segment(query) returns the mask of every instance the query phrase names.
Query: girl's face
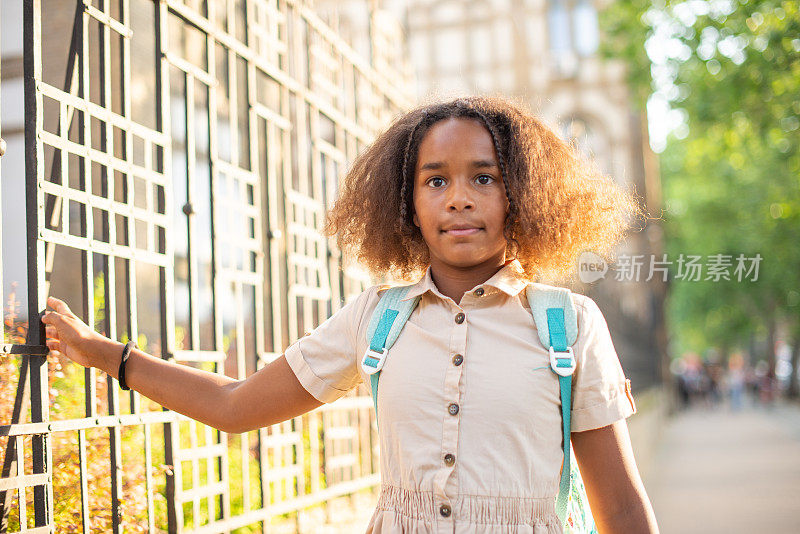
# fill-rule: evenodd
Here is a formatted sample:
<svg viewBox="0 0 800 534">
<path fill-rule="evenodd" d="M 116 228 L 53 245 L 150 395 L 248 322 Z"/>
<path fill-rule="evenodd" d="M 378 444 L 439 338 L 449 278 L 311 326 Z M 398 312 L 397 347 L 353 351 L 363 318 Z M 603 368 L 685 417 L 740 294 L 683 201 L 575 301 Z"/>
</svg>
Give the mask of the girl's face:
<svg viewBox="0 0 800 534">
<path fill-rule="evenodd" d="M 503 233 L 508 205 L 506 194 L 491 135 L 482 123 L 475 119 L 451 118 L 432 125 L 419 145 L 413 192 L 414 224 L 419 227 L 430 252 L 431 265 L 434 270 L 451 269 L 465 269 L 492 264 L 499 266 L 505 261 L 506 241 Z"/>
</svg>

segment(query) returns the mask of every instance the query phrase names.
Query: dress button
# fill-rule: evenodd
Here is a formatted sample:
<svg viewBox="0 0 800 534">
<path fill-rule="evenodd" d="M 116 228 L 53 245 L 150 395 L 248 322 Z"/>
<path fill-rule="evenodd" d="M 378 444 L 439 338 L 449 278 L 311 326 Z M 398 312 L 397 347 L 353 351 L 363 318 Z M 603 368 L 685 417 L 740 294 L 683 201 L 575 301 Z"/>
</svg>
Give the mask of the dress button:
<svg viewBox="0 0 800 534">
<path fill-rule="evenodd" d="M 458 414 L 459 410 L 459 408 L 458 404 L 454 403 L 453 403 L 448 406 L 448 410 L 449 414 L 454 416 Z"/>
<path fill-rule="evenodd" d="M 441 516 L 445 517 L 449 517 L 451 514 L 451 510 L 450 506 L 446 504 L 442 504 L 439 509 Z"/>
<path fill-rule="evenodd" d="M 485 292 L 483 288 L 479 288 L 474 291 L 475 296 L 479 297 L 483 296 Z"/>
<path fill-rule="evenodd" d="M 452 361 L 454 366 L 460 366 L 463 361 L 463 357 L 461 354 L 457 354 L 453 357 Z"/>
<path fill-rule="evenodd" d="M 444 461 L 447 466 L 451 466 L 454 464 L 455 460 L 455 456 L 451 453 L 447 453 L 444 457 Z"/>
<path fill-rule="evenodd" d="M 458 313 L 455 317 L 455 322 L 458 324 L 460 324 L 464 322 L 465 318 L 465 314 L 463 313 Z"/>
</svg>

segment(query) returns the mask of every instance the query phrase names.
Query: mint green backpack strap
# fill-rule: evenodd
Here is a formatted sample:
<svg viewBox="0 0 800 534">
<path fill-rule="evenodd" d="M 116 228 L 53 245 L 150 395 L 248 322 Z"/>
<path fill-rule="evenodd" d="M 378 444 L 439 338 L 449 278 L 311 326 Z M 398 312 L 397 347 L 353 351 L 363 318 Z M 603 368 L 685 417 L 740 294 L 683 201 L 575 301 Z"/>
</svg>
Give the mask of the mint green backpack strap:
<svg viewBox="0 0 800 534">
<path fill-rule="evenodd" d="M 370 376 L 372 395 L 375 410 L 376 422 L 378 411 L 377 407 L 378 385 L 381 371 L 388 356 L 388 352 L 396 340 L 408 319 L 420 300 L 419 296 L 412 299 L 402 300 L 409 290 L 409 286 L 400 286 L 390 288 L 384 292 L 370 319 L 366 334 L 369 346 L 362 359 L 361 366 L 365 373 Z"/>
<path fill-rule="evenodd" d="M 544 346 L 549 348 L 551 369 L 558 377 L 560 389 L 563 437 L 563 453 L 564 457 L 556 506 L 556 512 L 564 525 L 566 521 L 570 490 L 571 470 L 570 462 L 571 456 L 570 438 L 571 432 L 571 401 L 572 375 L 576 367 L 576 362 L 572 348 L 577 339 L 577 312 L 568 289 L 533 283 L 528 286 L 526 293 L 540 340 Z"/>
</svg>

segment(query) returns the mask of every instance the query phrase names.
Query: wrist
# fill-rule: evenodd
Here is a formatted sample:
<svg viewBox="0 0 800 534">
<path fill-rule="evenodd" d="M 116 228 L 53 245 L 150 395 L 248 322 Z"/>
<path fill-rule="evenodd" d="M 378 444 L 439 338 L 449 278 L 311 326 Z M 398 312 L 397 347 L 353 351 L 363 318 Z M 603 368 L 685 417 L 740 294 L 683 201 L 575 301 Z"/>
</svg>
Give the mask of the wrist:
<svg viewBox="0 0 800 534">
<path fill-rule="evenodd" d="M 123 351 L 125 344 L 110 339 L 103 336 L 98 335 L 96 340 L 92 344 L 94 348 L 90 353 L 93 366 L 117 379 L 118 377 L 118 371 Z"/>
</svg>

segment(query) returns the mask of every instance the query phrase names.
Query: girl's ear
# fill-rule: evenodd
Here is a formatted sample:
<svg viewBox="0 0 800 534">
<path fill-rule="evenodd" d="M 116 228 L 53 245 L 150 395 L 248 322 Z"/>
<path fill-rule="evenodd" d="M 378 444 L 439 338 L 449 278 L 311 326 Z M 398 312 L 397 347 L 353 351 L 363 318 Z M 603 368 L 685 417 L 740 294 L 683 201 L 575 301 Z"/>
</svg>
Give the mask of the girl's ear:
<svg viewBox="0 0 800 534">
<path fill-rule="evenodd" d="M 416 213 L 414 213 L 412 217 L 413 222 L 416 227 L 420 227 L 420 223 L 418 217 Z"/>
</svg>

